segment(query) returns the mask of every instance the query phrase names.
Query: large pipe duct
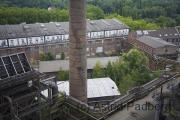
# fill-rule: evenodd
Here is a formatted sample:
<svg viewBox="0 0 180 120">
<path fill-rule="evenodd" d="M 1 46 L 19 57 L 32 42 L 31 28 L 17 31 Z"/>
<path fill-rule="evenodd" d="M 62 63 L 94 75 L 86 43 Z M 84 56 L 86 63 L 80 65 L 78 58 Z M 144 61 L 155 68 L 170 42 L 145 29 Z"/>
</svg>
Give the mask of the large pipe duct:
<svg viewBox="0 0 180 120">
<path fill-rule="evenodd" d="M 71 96 L 85 103 L 87 103 L 87 69 L 86 50 L 86 0 L 69 0 L 69 6 L 70 10 L 69 13 L 70 13 L 69 18 L 69 39 L 70 37 L 69 46 L 70 50 L 69 51 L 70 55 L 69 65 L 70 75 L 69 80 L 70 78 L 70 96 Z"/>
</svg>

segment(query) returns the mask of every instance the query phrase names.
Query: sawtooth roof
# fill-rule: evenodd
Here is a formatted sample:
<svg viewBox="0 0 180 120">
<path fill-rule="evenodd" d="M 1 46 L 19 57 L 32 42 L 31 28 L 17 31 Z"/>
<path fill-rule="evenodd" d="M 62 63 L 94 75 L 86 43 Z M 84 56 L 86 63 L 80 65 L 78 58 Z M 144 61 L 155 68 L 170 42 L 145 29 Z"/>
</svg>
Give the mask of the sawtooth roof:
<svg viewBox="0 0 180 120">
<path fill-rule="evenodd" d="M 168 38 L 180 38 L 179 32 L 178 32 L 176 28 L 163 28 L 165 29 L 153 30 L 140 30 L 132 31 L 135 37 L 137 37 L 144 36 L 144 35 L 153 37 L 160 38 L 164 39 L 164 40 Z"/>
<path fill-rule="evenodd" d="M 24 23 L 15 25 L 0 25 L 0 39 L 6 39 L 11 38 L 11 39 L 15 38 L 19 38 L 30 37 L 42 36 L 47 35 L 45 36 L 51 35 L 68 34 L 69 32 L 69 22 L 52 22 L 48 23 L 42 23 L 28 24 Z M 92 20 L 87 20 L 86 24 L 87 26 L 87 32 L 100 31 L 116 30 L 125 29 L 129 29 L 129 27 L 120 21 L 116 19 L 112 18 L 114 19 L 110 19 Z"/>
</svg>

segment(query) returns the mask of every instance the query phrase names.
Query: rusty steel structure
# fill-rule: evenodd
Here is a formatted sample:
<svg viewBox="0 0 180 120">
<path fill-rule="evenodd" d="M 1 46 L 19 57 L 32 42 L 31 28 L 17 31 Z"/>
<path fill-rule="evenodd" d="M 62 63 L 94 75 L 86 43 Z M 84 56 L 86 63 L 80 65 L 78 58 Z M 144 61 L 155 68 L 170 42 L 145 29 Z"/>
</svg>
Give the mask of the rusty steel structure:
<svg viewBox="0 0 180 120">
<path fill-rule="evenodd" d="M 60 113 L 61 111 L 62 110 L 56 111 L 53 110 L 58 107 L 60 107 L 62 102 L 60 102 L 61 100 L 58 96 L 59 94 L 56 83 L 56 77 L 54 77 L 42 80 L 43 74 L 33 69 L 30 65 L 25 53 L 19 53 L 11 55 L 5 56 L 0 57 L 0 119 L 3 120 L 43 120 L 56 118 L 63 114 L 53 114 L 56 113 Z M 45 90 L 48 90 L 48 94 L 47 96 L 41 93 Z"/>
<path fill-rule="evenodd" d="M 70 30 L 69 37 L 70 39 L 69 44 L 70 58 L 69 62 L 70 62 L 69 66 L 70 74 L 70 96 L 71 96 L 85 103 L 87 103 L 87 69 L 86 50 L 86 0 L 69 0 L 70 11 L 69 20 L 69 32 Z"/>
<path fill-rule="evenodd" d="M 5 120 L 44 120 L 65 119 L 70 118 L 75 120 L 79 120 L 80 118 L 94 120 L 101 120 L 105 119 L 110 116 L 114 113 L 122 109 L 127 103 L 136 99 L 140 99 L 156 88 L 166 82 L 178 76 L 180 74 L 170 74 L 164 73 L 157 78 L 141 86 L 136 86 L 131 89 L 123 96 L 113 101 L 106 105 L 104 105 L 99 108 L 94 108 L 86 103 L 71 96 L 66 95 L 64 92 L 59 92 L 58 88 L 56 84 L 56 77 L 52 77 L 47 79 L 42 79 L 43 75 L 32 68 L 29 63 L 24 53 L 20 53 L 12 55 L 1 57 L 0 60 L 0 76 L 1 80 L 0 81 L 0 119 Z M 43 94 L 44 89 L 49 94 Z"/>
</svg>

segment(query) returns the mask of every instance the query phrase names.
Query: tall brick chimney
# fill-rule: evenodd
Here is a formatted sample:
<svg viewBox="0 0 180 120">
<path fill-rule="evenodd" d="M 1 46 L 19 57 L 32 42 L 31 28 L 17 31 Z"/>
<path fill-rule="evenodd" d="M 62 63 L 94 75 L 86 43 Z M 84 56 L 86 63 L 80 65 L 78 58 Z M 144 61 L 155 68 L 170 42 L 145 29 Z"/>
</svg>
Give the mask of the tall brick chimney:
<svg viewBox="0 0 180 120">
<path fill-rule="evenodd" d="M 87 103 L 87 69 L 86 50 L 86 0 L 69 0 L 69 40 L 70 38 L 69 44 L 69 48 L 70 58 L 69 62 L 70 78 L 69 76 L 70 82 L 70 96 L 71 96 L 85 103 Z"/>
</svg>

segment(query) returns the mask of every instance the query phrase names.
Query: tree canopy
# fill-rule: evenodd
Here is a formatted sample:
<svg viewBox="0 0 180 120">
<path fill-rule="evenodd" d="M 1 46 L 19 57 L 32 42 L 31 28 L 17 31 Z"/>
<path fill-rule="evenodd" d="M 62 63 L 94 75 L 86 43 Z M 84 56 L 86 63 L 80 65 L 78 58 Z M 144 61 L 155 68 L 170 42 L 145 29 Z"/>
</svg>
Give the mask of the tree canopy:
<svg viewBox="0 0 180 120">
<path fill-rule="evenodd" d="M 87 0 L 87 18 L 90 19 L 102 19 L 105 17 L 103 16 L 108 16 L 112 14 L 116 14 L 125 17 L 129 17 L 133 20 L 143 20 L 149 24 L 149 27 L 154 23 L 161 27 L 169 27 L 180 26 L 180 1 L 178 0 L 165 1 L 161 0 Z M 15 8 L 27 8 L 48 9 L 48 7 L 53 6 L 60 10 L 65 10 L 67 14 L 68 12 L 68 4 L 69 0 L 28 0 L 30 1 L 22 0 L 0 0 L 1 5 L 1 8 L 4 7 L 8 9 L 12 7 Z M 51 19 L 52 10 L 49 14 L 45 12 L 46 16 L 46 17 L 44 17 L 43 13 L 42 16 L 46 19 L 43 21 L 47 22 L 52 21 L 59 21 L 65 18 L 60 19 L 58 16 L 56 19 L 57 13 L 54 17 L 56 18 Z M 14 23 L 8 22 L 10 21 L 3 17 L 2 23 L 1 21 L 0 24 L 15 24 L 19 22 L 22 22 L 20 18 L 18 17 L 11 18 L 12 21 L 17 21 Z M 38 19 L 39 21 L 34 20 L 34 19 L 33 15 L 32 17 L 28 17 L 32 20 L 29 22 L 28 20 L 23 22 L 31 23 L 38 22 L 43 22 Z M 66 13 L 61 14 L 66 18 L 66 22 L 68 19 L 68 13 L 66 17 Z M 32 13 L 33 14 L 34 12 L 29 11 L 27 16 Z M 10 11 L 6 13 L 13 15 Z M 134 27 L 133 26 L 133 30 L 138 28 Z M 18 10 L 15 14 L 19 14 Z M 22 17 L 22 15 L 26 16 L 26 14 L 21 14 Z M 45 18 L 49 16 L 50 15 L 49 19 Z M 22 13 L 24 9 L 23 10 L 21 9 Z M 39 13 L 40 14 L 42 13 L 38 11 Z M 37 18 L 39 15 L 36 15 Z"/>
<path fill-rule="evenodd" d="M 51 52 L 46 52 L 48 53 L 40 53 L 40 60 L 43 61 L 50 61 L 54 60 L 54 57 Z"/>
<path fill-rule="evenodd" d="M 117 59 L 116 61 L 111 63 L 110 61 L 107 63 L 105 72 L 104 70 L 103 72 L 102 69 L 99 60 L 94 67 L 93 72 L 93 77 L 95 76 L 99 78 L 104 77 L 103 74 L 104 72 L 106 76 L 106 77 L 110 77 L 116 84 L 120 90 L 123 95 L 129 88 L 133 87 L 133 85 L 140 85 L 144 84 L 157 77 L 161 74 L 161 71 L 157 71 L 152 75 L 151 76 L 150 70 L 146 67 L 145 67 L 147 60 L 147 59 L 143 52 L 141 51 L 136 47 L 135 47 L 132 49 L 127 53 L 123 53 L 123 54 L 120 58 L 120 60 Z"/>
</svg>

